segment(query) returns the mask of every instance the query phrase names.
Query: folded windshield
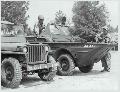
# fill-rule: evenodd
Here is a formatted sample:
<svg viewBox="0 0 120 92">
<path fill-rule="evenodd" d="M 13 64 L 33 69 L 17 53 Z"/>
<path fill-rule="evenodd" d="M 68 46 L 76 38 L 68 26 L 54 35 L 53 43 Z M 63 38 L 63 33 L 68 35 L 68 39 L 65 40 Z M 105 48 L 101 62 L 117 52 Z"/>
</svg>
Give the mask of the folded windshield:
<svg viewBox="0 0 120 92">
<path fill-rule="evenodd" d="M 59 35 L 70 35 L 70 32 L 68 31 L 68 27 L 63 27 L 65 26 L 62 27 L 58 25 L 50 25 L 50 31 L 52 34 Z"/>
</svg>

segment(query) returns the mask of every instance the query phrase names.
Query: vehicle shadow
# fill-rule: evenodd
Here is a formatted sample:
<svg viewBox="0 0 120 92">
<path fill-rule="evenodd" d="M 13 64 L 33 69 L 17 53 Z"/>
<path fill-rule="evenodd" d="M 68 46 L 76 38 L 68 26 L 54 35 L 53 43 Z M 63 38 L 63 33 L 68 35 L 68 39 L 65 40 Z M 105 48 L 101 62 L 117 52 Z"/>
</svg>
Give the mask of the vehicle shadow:
<svg viewBox="0 0 120 92">
<path fill-rule="evenodd" d="M 96 75 L 105 73 L 106 72 L 102 72 L 98 70 L 92 70 L 91 72 L 87 73 L 82 73 L 81 71 L 77 70 L 75 70 L 73 74 L 73 76 L 85 76 Z"/>
<path fill-rule="evenodd" d="M 38 77 L 35 75 L 31 75 L 33 76 L 29 76 L 22 79 L 20 84 L 18 88 L 13 88 L 16 89 L 23 88 L 27 88 L 35 86 L 42 85 L 49 84 L 55 80 L 49 81 L 44 81 L 42 80 Z M 3 87 L 1 84 L 1 90 L 11 90 L 11 88 L 9 88 Z"/>
<path fill-rule="evenodd" d="M 29 76 L 25 78 L 23 78 L 21 82 L 21 86 L 23 86 L 25 88 L 29 88 L 29 87 L 41 85 L 41 86 L 47 84 L 51 84 L 49 83 L 53 82 L 57 80 L 48 81 L 44 81 L 40 79 L 37 75 L 33 75 L 35 76 Z M 105 72 L 101 72 L 98 70 L 92 70 L 91 72 L 87 73 L 83 73 L 78 70 L 75 70 L 72 76 L 86 76 L 95 75 L 102 74 Z M 61 76 L 57 75 L 58 77 L 56 78 L 60 79 L 64 79 L 62 77 L 64 76 Z M 66 76 L 65 75 L 65 77 L 66 77 Z"/>
<path fill-rule="evenodd" d="M 19 88 L 29 88 L 30 87 L 41 85 L 41 86 L 46 84 L 50 84 L 52 82 L 56 81 L 56 79 L 51 81 L 44 81 L 40 79 L 37 75 L 31 75 L 22 79 L 21 83 L 20 84 L 19 88 L 16 88 L 16 89 L 19 89 Z M 91 75 L 98 75 L 98 74 L 102 74 L 106 72 L 100 72 L 100 70 L 93 70 L 90 72 L 89 73 L 83 73 L 79 71 L 78 69 L 77 69 L 74 71 L 72 76 L 91 76 Z M 57 79 L 65 79 L 63 77 L 68 77 L 68 76 L 59 76 L 59 75 L 56 75 Z M 1 87 L 2 90 L 7 90 L 11 88 L 6 88 L 2 86 Z M 69 76 L 70 77 L 70 76 Z"/>
<path fill-rule="evenodd" d="M 20 85 L 24 87 L 25 88 L 26 88 L 39 85 L 49 84 L 55 80 L 49 81 L 44 81 L 39 78 L 40 77 L 33 76 L 29 76 L 27 77 L 22 79 L 22 80 Z"/>
</svg>

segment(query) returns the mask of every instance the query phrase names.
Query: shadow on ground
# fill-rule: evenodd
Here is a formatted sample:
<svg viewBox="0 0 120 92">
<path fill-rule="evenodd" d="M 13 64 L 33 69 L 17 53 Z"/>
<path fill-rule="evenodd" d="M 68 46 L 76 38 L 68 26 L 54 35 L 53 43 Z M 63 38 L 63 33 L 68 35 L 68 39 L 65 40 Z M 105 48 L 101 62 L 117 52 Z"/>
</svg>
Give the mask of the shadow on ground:
<svg viewBox="0 0 120 92">
<path fill-rule="evenodd" d="M 61 76 L 57 75 L 55 76 L 58 77 L 51 81 L 43 81 L 36 75 L 31 75 L 33 76 L 29 76 L 25 78 L 23 78 L 19 87 L 19 88 L 24 87 L 22 88 L 27 88 L 40 85 L 43 86 L 41 85 L 50 84 L 52 82 L 57 81 L 57 79 L 60 80 L 58 79 L 63 79 L 60 81 L 64 81 L 64 80 L 63 76 Z M 92 70 L 91 72 L 87 73 L 83 73 L 78 70 L 75 70 L 72 76 L 88 76 L 101 74 L 104 72 L 100 72 L 99 70 Z M 0 88 L 4 90 L 8 89 L 9 88 L 2 87 Z M 64 76 L 65 77 L 70 77 L 73 78 L 71 76 Z"/>
<path fill-rule="evenodd" d="M 98 70 L 92 70 L 91 72 L 87 73 L 83 73 L 78 70 L 75 70 L 73 74 L 73 76 L 85 76 L 96 75 L 105 73 L 106 72 L 102 72 Z"/>
<path fill-rule="evenodd" d="M 25 87 L 24 88 L 35 86 L 40 85 L 49 84 L 55 80 L 49 81 L 44 81 L 40 79 L 41 78 L 34 76 L 36 77 L 31 76 L 33 77 L 30 76 L 28 77 L 27 77 L 23 79 L 22 78 L 21 85 Z"/>
<path fill-rule="evenodd" d="M 25 88 L 27 88 L 35 86 L 42 85 L 49 84 L 55 80 L 49 81 L 44 81 L 40 79 L 40 78 L 35 75 L 33 76 L 34 75 L 30 76 L 29 76 L 22 79 L 20 84 L 18 88 L 14 88 L 17 89 L 18 89 L 22 87 Z M 11 88 L 8 88 L 1 86 L 2 91 L 3 90 L 5 90 L 8 89 L 7 90 Z"/>
</svg>

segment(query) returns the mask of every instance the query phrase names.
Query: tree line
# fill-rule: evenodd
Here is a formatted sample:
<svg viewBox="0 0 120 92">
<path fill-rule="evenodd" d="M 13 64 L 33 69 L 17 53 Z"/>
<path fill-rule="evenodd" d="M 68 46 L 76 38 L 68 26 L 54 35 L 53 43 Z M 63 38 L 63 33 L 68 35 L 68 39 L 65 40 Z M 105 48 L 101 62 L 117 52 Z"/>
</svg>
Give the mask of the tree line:
<svg viewBox="0 0 120 92">
<path fill-rule="evenodd" d="M 72 21 L 74 25 L 69 27 L 69 31 L 70 31 L 72 35 L 76 36 L 76 35 L 80 37 L 81 38 L 92 41 L 96 34 L 99 34 L 103 32 L 102 28 L 106 26 L 110 30 L 106 30 L 107 33 L 112 31 L 115 29 L 111 26 L 106 24 L 109 22 L 109 13 L 106 9 L 105 4 L 100 4 L 100 1 L 75 1 L 72 10 L 73 14 Z M 26 31 L 25 32 L 30 35 L 31 33 L 32 35 L 32 31 L 29 27 L 28 29 L 28 23 L 27 25 L 26 21 L 29 17 L 29 14 L 27 17 L 26 14 L 29 8 L 29 2 L 27 1 L 1 1 L 1 18 L 5 18 L 3 19 L 13 23 L 17 25 L 22 24 L 23 24 L 24 27 Z M 60 10 L 56 12 L 55 16 L 55 20 L 56 24 L 60 24 L 62 20 L 62 17 L 67 17 L 65 16 L 67 15 Z M 70 22 L 68 18 L 66 18 L 67 25 L 70 25 Z"/>
</svg>

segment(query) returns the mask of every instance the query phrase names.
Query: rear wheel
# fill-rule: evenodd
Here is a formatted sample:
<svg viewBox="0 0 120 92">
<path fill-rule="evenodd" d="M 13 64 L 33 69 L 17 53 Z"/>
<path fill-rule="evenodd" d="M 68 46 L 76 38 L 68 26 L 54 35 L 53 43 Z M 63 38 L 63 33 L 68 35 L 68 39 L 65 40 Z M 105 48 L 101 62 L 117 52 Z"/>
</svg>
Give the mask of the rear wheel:
<svg viewBox="0 0 120 92">
<path fill-rule="evenodd" d="M 14 58 L 6 58 L 2 61 L 1 70 L 1 81 L 3 86 L 10 88 L 14 88 L 18 87 L 21 81 L 22 77 L 22 73 L 20 65 L 18 60 Z"/>
<path fill-rule="evenodd" d="M 86 66 L 78 67 L 81 72 L 86 73 L 90 72 L 92 70 L 93 66 L 94 65 L 88 65 Z"/>
<path fill-rule="evenodd" d="M 60 65 L 59 64 L 57 73 L 60 75 L 66 76 L 71 75 L 72 75 L 75 67 L 73 58 L 68 54 L 63 54 L 59 56 L 58 61 Z"/>
</svg>

